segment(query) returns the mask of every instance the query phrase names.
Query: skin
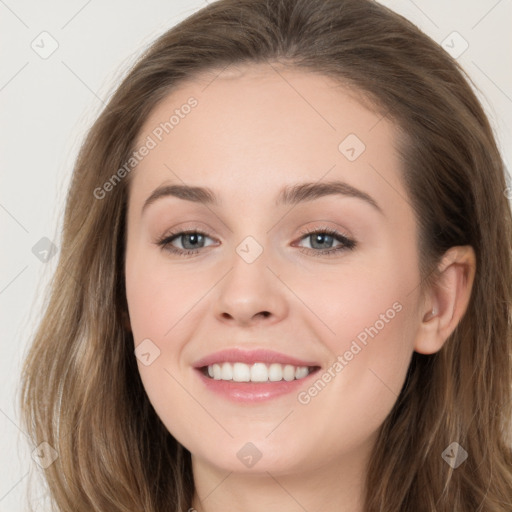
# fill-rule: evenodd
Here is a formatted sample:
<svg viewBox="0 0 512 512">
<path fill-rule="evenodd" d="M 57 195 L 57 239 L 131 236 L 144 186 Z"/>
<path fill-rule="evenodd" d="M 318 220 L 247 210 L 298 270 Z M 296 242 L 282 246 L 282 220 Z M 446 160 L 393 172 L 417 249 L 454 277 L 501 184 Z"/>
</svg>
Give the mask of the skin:
<svg viewBox="0 0 512 512">
<path fill-rule="evenodd" d="M 398 398 L 413 351 L 429 354 L 440 349 L 466 310 L 475 270 L 475 258 L 471 247 L 452 248 L 440 264 L 441 279 L 425 296 L 420 296 L 416 220 L 400 177 L 400 166 L 395 148 L 396 126 L 361 104 L 356 95 L 325 76 L 263 64 L 252 64 L 201 75 L 170 93 L 151 113 L 138 137 L 138 145 L 192 95 L 199 103 L 138 165 L 131 176 L 125 269 L 130 322 L 136 346 L 148 337 L 161 353 L 148 367 L 138 362 L 141 377 L 151 403 L 169 431 L 191 452 L 196 490 L 193 508 L 208 511 L 237 509 L 276 511 L 363 511 L 365 468 L 380 427 Z M 204 387 L 191 365 L 201 357 L 225 348 L 266 348 L 319 363 L 323 372 L 350 348 L 352 341 L 398 302 L 402 308 L 308 404 L 299 403 L 296 392 L 258 404 L 234 404 Z M 275 206 L 274 201 L 282 187 L 298 183 L 342 180 L 372 196 L 383 212 L 358 198 L 332 194 L 292 206 Z M 143 203 L 153 190 L 165 182 L 210 187 L 220 199 L 219 206 L 197 203 L 169 196 L 155 201 L 141 214 Z M 191 229 L 208 235 L 194 256 L 174 255 L 154 243 L 170 232 Z M 301 229 L 321 230 L 327 226 L 358 242 L 355 248 L 328 256 L 320 254 L 321 249 L 341 245 L 336 239 L 319 248 Z M 348 134 L 356 134 L 367 148 L 356 160 L 350 162 L 338 148 Z M 263 248 L 263 253 L 249 265 L 235 249 L 249 235 Z M 244 467 L 236 453 L 250 441 L 263 456 L 252 468 Z M 171 243 L 175 248 L 191 247 L 188 237 L 178 237 Z"/>
</svg>

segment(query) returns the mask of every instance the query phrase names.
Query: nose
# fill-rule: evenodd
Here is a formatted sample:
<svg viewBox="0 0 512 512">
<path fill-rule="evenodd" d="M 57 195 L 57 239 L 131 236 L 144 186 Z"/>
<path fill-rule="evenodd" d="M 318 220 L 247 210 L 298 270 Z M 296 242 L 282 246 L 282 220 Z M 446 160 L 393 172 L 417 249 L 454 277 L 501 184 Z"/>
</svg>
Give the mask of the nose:
<svg viewBox="0 0 512 512">
<path fill-rule="evenodd" d="M 248 262 L 237 254 L 233 258 L 232 267 L 216 287 L 215 308 L 215 314 L 218 320 L 224 323 L 235 324 L 241 326 L 257 325 L 263 322 L 268 325 L 281 321 L 288 313 L 288 305 L 285 286 L 277 276 L 276 270 L 269 267 L 264 251 L 254 262 Z"/>
</svg>

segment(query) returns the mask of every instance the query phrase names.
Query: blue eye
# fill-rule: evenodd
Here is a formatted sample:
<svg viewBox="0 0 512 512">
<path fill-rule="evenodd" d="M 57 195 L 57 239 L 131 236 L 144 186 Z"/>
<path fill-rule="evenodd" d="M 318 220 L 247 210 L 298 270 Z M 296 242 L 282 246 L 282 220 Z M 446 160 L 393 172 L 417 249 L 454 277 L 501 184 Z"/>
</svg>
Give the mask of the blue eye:
<svg viewBox="0 0 512 512">
<path fill-rule="evenodd" d="M 317 230 L 302 232 L 302 239 L 309 238 L 312 248 L 300 247 L 301 252 L 314 255 L 332 255 L 347 250 L 353 250 L 356 246 L 356 242 L 335 230 L 328 228 L 322 228 Z M 169 234 L 155 243 L 168 252 L 181 256 L 188 256 L 196 254 L 205 246 L 205 239 L 210 238 L 207 234 L 196 230 L 188 230 Z M 181 242 L 182 248 L 176 247 L 172 244 L 177 240 Z M 335 240 L 339 242 L 339 246 L 331 247 Z M 314 246 L 320 246 L 318 251 Z"/>
<path fill-rule="evenodd" d="M 210 238 L 207 234 L 193 230 L 188 230 L 169 234 L 165 237 L 157 242 L 157 244 L 166 250 L 174 254 L 183 255 L 192 255 L 200 251 L 196 247 L 202 248 L 204 245 L 204 238 Z M 176 239 L 181 240 L 183 249 L 177 248 L 170 244 Z M 192 248 L 186 248 L 187 244 Z"/>
<path fill-rule="evenodd" d="M 309 238 L 311 245 L 329 245 L 330 247 L 326 248 L 320 247 L 321 250 L 316 250 L 313 248 L 301 248 L 301 251 L 309 254 L 333 255 L 346 250 L 353 250 L 356 246 L 356 242 L 335 230 L 330 228 L 321 228 L 316 230 L 301 232 L 305 236 L 302 238 Z M 341 243 L 334 248 L 330 246 L 336 240 Z"/>
</svg>

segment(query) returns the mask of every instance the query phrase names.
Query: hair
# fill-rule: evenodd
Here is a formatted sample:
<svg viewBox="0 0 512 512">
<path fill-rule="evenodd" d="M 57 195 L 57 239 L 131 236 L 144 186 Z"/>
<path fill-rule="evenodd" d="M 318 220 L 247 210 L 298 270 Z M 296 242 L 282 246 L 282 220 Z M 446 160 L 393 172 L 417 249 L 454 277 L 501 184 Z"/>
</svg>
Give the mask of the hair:
<svg viewBox="0 0 512 512">
<path fill-rule="evenodd" d="M 357 92 L 364 102 L 396 124 L 401 176 L 418 222 L 421 290 L 435 283 L 439 259 L 451 246 L 470 245 L 475 251 L 477 268 L 467 310 L 441 350 L 428 356 L 414 352 L 401 393 L 381 427 L 367 470 L 365 511 L 472 511 L 503 512 L 512 510 L 511 395 L 512 297 L 512 214 L 506 193 L 505 171 L 492 128 L 464 70 L 442 48 L 405 18 L 372 0 L 221 0 L 204 7 L 159 37 L 140 57 L 122 81 L 88 133 L 78 155 L 66 203 L 60 254 L 45 310 L 25 360 L 20 401 L 24 424 L 35 445 L 46 440 L 60 455 L 44 472 L 53 506 L 59 511 L 182 511 L 191 506 L 194 489 L 190 454 L 167 430 L 150 403 L 138 374 L 132 333 L 126 327 L 127 308 L 124 277 L 126 215 L 130 178 L 122 179 L 103 200 L 93 194 L 128 160 L 143 123 L 155 106 L 180 84 L 232 64 L 274 63 L 326 76 Z M 464 463 L 454 470 L 440 455 L 454 441 L 470 454 Z"/>
</svg>

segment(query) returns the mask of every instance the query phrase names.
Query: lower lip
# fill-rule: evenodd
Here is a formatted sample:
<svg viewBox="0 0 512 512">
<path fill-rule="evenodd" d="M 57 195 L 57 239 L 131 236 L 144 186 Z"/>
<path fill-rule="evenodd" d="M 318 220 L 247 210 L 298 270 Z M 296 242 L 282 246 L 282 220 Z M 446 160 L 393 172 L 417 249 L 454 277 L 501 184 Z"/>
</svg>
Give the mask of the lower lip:
<svg viewBox="0 0 512 512">
<path fill-rule="evenodd" d="M 232 401 L 248 403 L 265 401 L 298 391 L 302 387 L 319 371 L 314 371 L 304 378 L 291 381 L 281 381 L 273 382 L 269 381 L 265 382 L 240 382 L 220 380 L 216 380 L 205 376 L 201 370 L 197 370 L 199 376 L 208 389 Z"/>
</svg>

